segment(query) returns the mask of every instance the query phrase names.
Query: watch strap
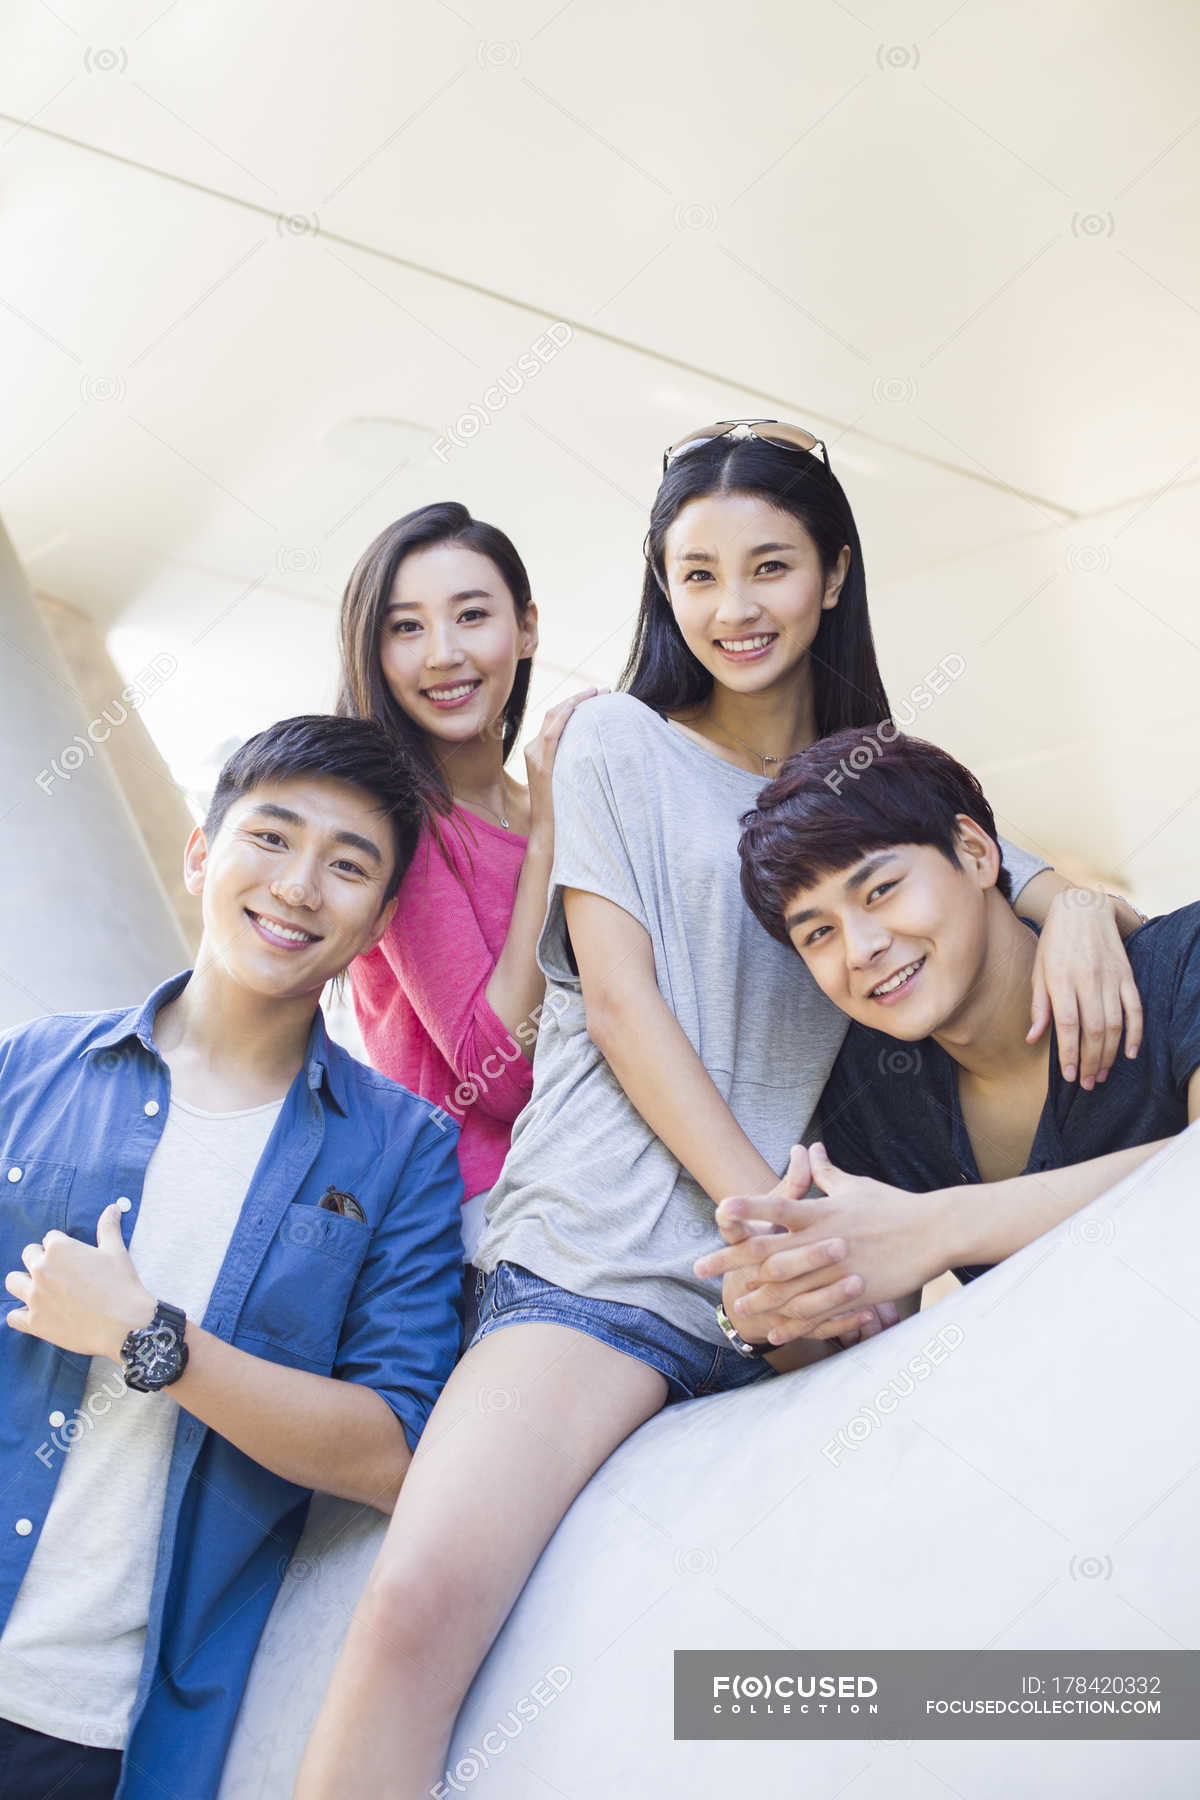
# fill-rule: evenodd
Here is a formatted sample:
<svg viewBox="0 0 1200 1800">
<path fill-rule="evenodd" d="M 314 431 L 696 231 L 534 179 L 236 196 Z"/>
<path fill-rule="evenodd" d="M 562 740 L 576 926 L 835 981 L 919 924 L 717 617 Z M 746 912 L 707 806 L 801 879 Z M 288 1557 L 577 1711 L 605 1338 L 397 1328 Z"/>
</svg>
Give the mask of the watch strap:
<svg viewBox="0 0 1200 1800">
<path fill-rule="evenodd" d="M 156 1304 L 156 1309 L 151 1325 L 168 1324 L 177 1332 L 182 1346 L 183 1338 L 186 1327 L 186 1314 L 184 1310 L 169 1303 L 159 1300 Z"/>
<path fill-rule="evenodd" d="M 762 1357 L 765 1353 L 763 1347 L 749 1343 L 737 1330 L 725 1311 L 723 1304 L 719 1304 L 716 1309 L 718 1324 L 734 1350 L 744 1357 Z"/>
<path fill-rule="evenodd" d="M 179 1379 L 187 1365 L 189 1353 L 185 1338 L 187 1316 L 184 1310 L 169 1303 L 158 1300 L 154 1314 L 148 1325 L 131 1331 L 126 1336 L 121 1353 L 126 1386 L 140 1392 L 158 1391 Z M 138 1340 L 142 1333 L 160 1329 L 167 1327 L 174 1336 L 178 1353 L 178 1365 L 172 1375 L 163 1381 L 149 1381 L 142 1371 Z"/>
</svg>

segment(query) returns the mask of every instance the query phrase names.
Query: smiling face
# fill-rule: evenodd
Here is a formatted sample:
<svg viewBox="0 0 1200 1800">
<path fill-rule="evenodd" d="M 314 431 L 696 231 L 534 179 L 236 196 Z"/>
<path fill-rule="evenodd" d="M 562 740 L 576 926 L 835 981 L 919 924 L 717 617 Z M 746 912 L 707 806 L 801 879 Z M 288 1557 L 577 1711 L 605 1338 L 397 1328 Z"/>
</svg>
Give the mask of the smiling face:
<svg viewBox="0 0 1200 1800">
<path fill-rule="evenodd" d="M 380 940 L 395 910 L 396 898 L 381 904 L 397 855 L 391 824 L 365 792 L 341 781 L 317 776 L 301 776 L 260 784 L 231 802 L 210 846 L 199 826 L 192 832 L 184 859 L 188 891 L 202 895 L 205 946 L 241 986 L 274 998 L 318 997 L 326 982 Z"/>
<path fill-rule="evenodd" d="M 914 1042 L 954 1026 L 979 986 L 987 955 L 989 906 L 1006 904 L 994 886 L 1000 862 L 997 844 L 964 815 L 958 817 L 960 867 L 956 868 L 938 848 L 925 845 L 897 845 L 872 852 L 850 867 L 792 895 L 783 918 L 791 940 L 825 994 L 852 1019 L 905 1041 Z"/>
<path fill-rule="evenodd" d="M 849 566 L 850 549 L 844 546 L 834 567 L 825 575 L 815 541 L 797 519 L 752 493 L 730 492 L 704 495 L 683 506 L 664 537 L 664 560 L 669 596 L 676 621 L 692 655 L 724 686 L 746 693 L 764 690 L 789 675 L 803 662 L 816 636 L 823 612 L 835 606 Z"/>
<path fill-rule="evenodd" d="M 532 654 L 537 644 L 536 606 L 531 603 L 522 622 L 518 620 L 513 596 L 494 563 L 486 556 L 450 541 L 408 555 L 398 569 L 381 627 L 379 653 L 383 676 L 395 701 L 423 732 L 443 743 L 465 742 L 498 725 L 514 683 L 519 660 Z"/>
</svg>

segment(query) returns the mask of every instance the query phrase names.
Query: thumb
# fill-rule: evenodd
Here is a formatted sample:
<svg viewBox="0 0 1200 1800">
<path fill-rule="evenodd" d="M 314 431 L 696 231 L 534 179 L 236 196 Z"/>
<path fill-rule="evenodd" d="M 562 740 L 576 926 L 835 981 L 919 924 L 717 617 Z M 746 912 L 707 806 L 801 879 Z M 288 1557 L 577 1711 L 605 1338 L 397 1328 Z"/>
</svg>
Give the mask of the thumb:
<svg viewBox="0 0 1200 1800">
<path fill-rule="evenodd" d="M 105 1207 L 98 1219 L 96 1238 L 98 1248 L 109 1251 L 125 1249 L 121 1225 L 121 1210 L 115 1202 Z"/>
<path fill-rule="evenodd" d="M 810 1153 L 803 1144 L 794 1144 L 791 1149 L 788 1165 L 781 1183 L 789 1197 L 804 1198 L 807 1194 L 811 1185 Z"/>
<path fill-rule="evenodd" d="M 810 1148 L 809 1158 L 813 1181 L 827 1194 L 831 1194 L 844 1172 L 833 1163 L 822 1143 L 816 1143 Z"/>
<path fill-rule="evenodd" d="M 1032 984 L 1031 1009 L 1031 1025 L 1025 1041 L 1031 1043 L 1037 1042 L 1044 1033 L 1050 1021 L 1051 1011 L 1048 991 L 1040 961 L 1035 962 Z"/>
</svg>

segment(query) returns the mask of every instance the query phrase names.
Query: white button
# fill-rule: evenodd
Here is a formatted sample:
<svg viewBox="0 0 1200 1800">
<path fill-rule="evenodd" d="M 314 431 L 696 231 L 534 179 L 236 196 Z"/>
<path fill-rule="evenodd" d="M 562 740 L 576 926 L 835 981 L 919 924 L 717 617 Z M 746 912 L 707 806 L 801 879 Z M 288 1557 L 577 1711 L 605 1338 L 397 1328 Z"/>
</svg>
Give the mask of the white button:
<svg viewBox="0 0 1200 1800">
<path fill-rule="evenodd" d="M 119 1196 L 116 1203 L 120 1211 L 124 1213 L 130 1211 L 133 1203 L 130 1198 L 125 1196 Z"/>
<path fill-rule="evenodd" d="M 33 1529 L 32 1521 L 27 1518 L 19 1518 L 15 1524 L 15 1529 L 18 1535 L 25 1536 L 30 1535 Z"/>
<path fill-rule="evenodd" d="M 65 1415 L 61 1410 L 55 1409 L 49 1416 L 48 1421 L 53 1428 L 57 1428 L 61 1426 L 65 1423 Z"/>
<path fill-rule="evenodd" d="M 19 1167 L 14 1166 L 8 1170 L 8 1180 L 13 1183 L 20 1181 L 23 1175 L 23 1170 Z"/>
<path fill-rule="evenodd" d="M 151 1100 L 145 1103 L 144 1111 L 147 1116 L 155 1116 L 159 1111 L 159 1104 L 155 1101 Z"/>
</svg>

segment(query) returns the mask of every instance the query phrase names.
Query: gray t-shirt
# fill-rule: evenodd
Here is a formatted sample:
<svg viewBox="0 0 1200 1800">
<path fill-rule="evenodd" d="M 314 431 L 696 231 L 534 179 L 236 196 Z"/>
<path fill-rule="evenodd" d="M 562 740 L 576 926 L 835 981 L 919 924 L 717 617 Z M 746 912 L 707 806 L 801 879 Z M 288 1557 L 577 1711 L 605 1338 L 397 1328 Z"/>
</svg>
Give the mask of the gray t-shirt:
<svg viewBox="0 0 1200 1800">
<path fill-rule="evenodd" d="M 514 1127 L 509 1154 L 490 1196 L 474 1263 L 487 1272 L 506 1259 L 572 1292 L 644 1308 L 704 1341 L 725 1344 L 714 1314 L 721 1283 L 698 1281 L 691 1263 L 719 1242 L 712 1200 L 642 1119 L 587 1033 L 580 981 L 571 964 L 562 890 L 584 889 L 617 903 L 645 928 L 652 942 L 657 986 L 738 1123 L 771 1168 L 783 1174 L 791 1144 L 804 1140 L 849 1021 L 821 992 L 795 950 L 771 939 L 741 896 L 737 848 L 740 816 L 754 805 L 765 778 L 723 761 L 629 694 L 613 693 L 582 702 L 566 725 L 553 768 L 555 854 L 537 960 L 547 978 L 547 995 L 534 1057 L 532 1095 Z M 1015 890 L 1046 864 L 1004 846 Z"/>
</svg>

